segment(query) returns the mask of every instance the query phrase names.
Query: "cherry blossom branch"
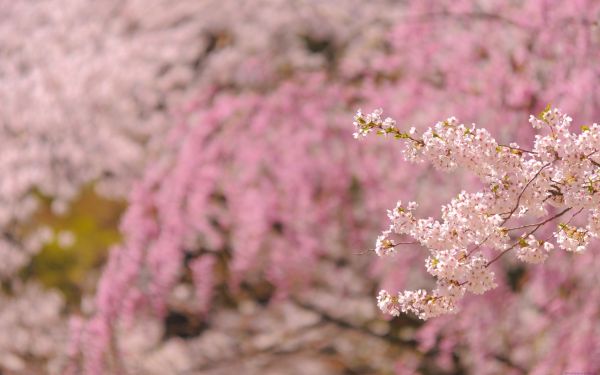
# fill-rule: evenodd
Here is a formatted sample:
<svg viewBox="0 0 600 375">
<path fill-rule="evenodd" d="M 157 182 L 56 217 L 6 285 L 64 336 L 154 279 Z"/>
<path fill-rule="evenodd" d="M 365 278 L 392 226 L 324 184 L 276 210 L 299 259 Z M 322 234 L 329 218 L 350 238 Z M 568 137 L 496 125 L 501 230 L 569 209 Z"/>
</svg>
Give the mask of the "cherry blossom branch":
<svg viewBox="0 0 600 375">
<path fill-rule="evenodd" d="M 372 132 L 410 141 L 405 143 L 404 156 L 407 161 L 428 162 L 438 169 L 448 171 L 460 166 L 476 174 L 483 182 L 492 185 L 492 189 L 474 193 L 462 192 L 442 209 L 442 220 L 417 219 L 414 214 L 417 204 L 411 201 L 406 207 L 400 202 L 387 214 L 393 224 L 377 238 L 375 252 L 381 256 L 392 254 L 397 244 L 389 238 L 392 233 L 410 236 L 430 251 L 425 263 L 428 272 L 436 278 L 437 288 L 430 292 L 423 290 L 405 291 L 393 296 L 383 289 L 378 296 L 378 305 L 382 311 L 395 315 L 405 312 L 411 312 L 424 319 L 455 312 L 457 304 L 466 293 L 482 294 L 496 286 L 490 266 L 511 250 L 518 248 L 516 257 L 524 262 L 535 263 L 543 262 L 555 245 L 550 240 L 538 240 L 534 235 L 544 225 L 564 215 L 575 207 L 581 207 L 567 223 L 561 223 L 553 233 L 558 246 L 568 251 L 583 252 L 591 237 L 600 237 L 600 200 L 594 185 L 600 178 L 594 162 L 582 165 L 581 160 L 589 158 L 600 149 L 600 124 L 585 127 L 580 135 L 569 132 L 571 118 L 548 106 L 538 117 L 531 116 L 529 121 L 535 129 L 549 128 L 550 134 L 537 137 L 531 151 L 513 144 L 506 146 L 499 145 L 486 130 L 462 125 L 454 118 L 439 122 L 418 136 L 414 127 L 408 132 L 401 132 L 392 118 L 383 118 L 381 109 L 365 116 L 358 110 L 354 123 L 356 130 L 354 137 L 365 136 Z M 539 222 L 508 228 L 503 226 L 521 208 L 517 216 L 521 218 L 534 214 L 541 216 L 547 213 L 546 204 L 555 205 L 561 211 Z M 587 208 L 592 212 L 585 229 L 570 225 L 571 219 Z M 485 244 L 501 252 L 489 261 L 478 249 Z M 532 228 L 509 246 L 509 231 Z M 527 181 L 522 188 L 510 181 Z M 477 244 L 472 250 L 466 250 L 473 243 Z M 502 151 L 507 147 L 511 152 Z"/>
</svg>

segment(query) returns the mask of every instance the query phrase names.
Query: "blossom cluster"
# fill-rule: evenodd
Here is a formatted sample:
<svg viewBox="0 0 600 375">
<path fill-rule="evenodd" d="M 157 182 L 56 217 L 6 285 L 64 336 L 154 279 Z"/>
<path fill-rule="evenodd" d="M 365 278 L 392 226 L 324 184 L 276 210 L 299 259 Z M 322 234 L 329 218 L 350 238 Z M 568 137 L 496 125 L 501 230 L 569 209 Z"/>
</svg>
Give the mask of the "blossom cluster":
<svg viewBox="0 0 600 375">
<path fill-rule="evenodd" d="M 529 122 L 536 129 L 545 128 L 545 134 L 537 134 L 531 150 L 522 148 L 516 143 L 505 145 L 498 143 L 487 130 L 461 124 L 453 117 L 438 123 L 420 134 L 412 128 L 408 133 L 400 131 L 393 119 L 383 118 L 381 109 L 365 115 L 359 110 L 355 117 L 356 136 L 365 136 L 373 132 L 405 139 L 404 158 L 413 162 L 430 162 L 436 169 L 448 171 L 459 167 L 475 173 L 485 188 L 475 193 L 462 192 L 448 204 L 442 206 L 441 219 L 419 218 L 415 215 L 416 203 L 411 202 L 405 208 L 400 201 L 388 214 L 392 225 L 377 239 L 375 251 L 380 256 L 397 252 L 397 246 L 404 244 L 403 238 L 410 238 L 429 250 L 430 254 L 426 261 L 427 271 L 436 278 L 437 286 L 430 294 L 424 290 L 401 292 L 396 297 L 382 290 L 377 302 L 382 311 L 395 315 L 401 312 L 413 312 L 423 319 L 456 312 L 459 300 L 467 293 L 481 294 L 497 286 L 491 265 L 515 247 L 518 260 L 531 263 L 543 262 L 556 245 L 563 250 L 579 253 L 584 251 L 592 238 L 599 238 L 598 223 L 600 196 L 596 185 L 600 182 L 600 164 L 596 158 L 600 148 L 600 125 L 583 126 L 578 133 L 570 131 L 572 118 L 549 106 L 537 116 L 531 116 Z M 585 226 L 575 226 L 570 223 L 574 217 L 585 212 L 591 216 Z M 540 239 L 535 236 L 536 231 L 554 224 L 551 237 Z M 572 217 L 566 221 L 560 219 L 568 213 Z"/>
</svg>

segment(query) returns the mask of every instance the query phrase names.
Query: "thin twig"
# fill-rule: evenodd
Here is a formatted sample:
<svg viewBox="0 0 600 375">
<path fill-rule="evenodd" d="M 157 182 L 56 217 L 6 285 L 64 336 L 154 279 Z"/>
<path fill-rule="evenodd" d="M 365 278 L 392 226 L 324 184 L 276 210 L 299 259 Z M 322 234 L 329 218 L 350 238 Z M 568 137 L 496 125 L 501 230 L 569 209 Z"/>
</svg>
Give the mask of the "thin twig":
<svg viewBox="0 0 600 375">
<path fill-rule="evenodd" d="M 531 154 L 538 154 L 538 153 L 534 151 L 512 146 L 502 144 L 498 144 L 498 146 L 508 148 L 512 150 L 515 150 Z"/>
<path fill-rule="evenodd" d="M 518 196 L 517 201 L 515 206 L 508 214 L 508 215 L 503 221 L 500 225 L 502 226 L 503 225 L 511 218 L 513 214 L 518 208 L 520 204 L 520 201 L 523 195 L 527 188 L 539 175 L 543 170 L 552 164 L 552 162 L 548 162 L 541 168 L 537 172 L 533 177 L 533 178 L 529 180 Z"/>
<path fill-rule="evenodd" d="M 540 227 L 549 222 L 561 216 L 573 208 L 569 207 L 557 214 L 537 224 L 536 227 L 525 235 L 522 237 L 527 237 L 531 235 L 537 231 Z M 506 253 L 511 250 L 519 244 L 519 240 L 511 246 L 503 251 L 493 259 L 487 263 L 486 267 L 488 267 L 496 261 Z"/>
</svg>

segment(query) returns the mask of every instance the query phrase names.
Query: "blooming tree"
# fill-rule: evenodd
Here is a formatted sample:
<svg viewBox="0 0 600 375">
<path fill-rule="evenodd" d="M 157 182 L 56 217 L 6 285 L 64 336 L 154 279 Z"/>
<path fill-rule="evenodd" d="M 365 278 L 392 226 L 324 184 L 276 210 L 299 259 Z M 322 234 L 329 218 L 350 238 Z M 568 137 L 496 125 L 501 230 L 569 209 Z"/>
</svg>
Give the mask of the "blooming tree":
<svg viewBox="0 0 600 375">
<path fill-rule="evenodd" d="M 241 4 L 237 1 L 136 1 L 106 1 L 95 3 L 77 0 L 64 1 L 48 0 L 39 2 L 15 1 L 1 5 L 0 66 L 0 96 L 2 100 L 0 134 L 2 149 L 0 157 L 0 254 L 3 260 L 0 266 L 1 298 L 8 300 L 0 308 L 7 316 L 32 299 L 24 290 L 36 289 L 39 300 L 55 300 L 55 293 L 50 291 L 46 299 L 39 296 L 45 292 L 34 283 L 23 288 L 23 274 L 28 274 L 41 249 L 55 238 L 54 234 L 37 221 L 40 212 L 45 213 L 48 204 L 58 216 L 72 215 L 69 206 L 83 195 L 88 186 L 93 185 L 97 192 L 112 199 L 123 199 L 135 179 L 141 175 L 145 164 L 159 153 L 164 132 L 170 127 L 172 116 L 199 86 L 209 89 L 256 87 L 263 89 L 300 71 L 328 70 L 342 50 L 360 50 L 384 37 L 387 22 L 395 12 L 379 12 L 389 1 L 375 1 L 364 7 L 364 17 L 352 16 L 358 1 L 324 4 L 318 1 L 307 1 L 297 4 L 279 0 L 267 0 L 252 4 Z M 41 357 L 41 361 L 62 357 L 66 323 L 54 324 L 62 308 L 56 308 L 57 315 L 43 314 L 30 331 L 38 333 L 38 326 L 56 326 L 47 333 L 58 343 L 42 354 L 28 353 L 0 345 L 0 351 L 13 354 L 0 358 L 0 368 L 28 372 L 25 356 Z M 55 242 L 73 245 L 87 252 L 68 232 L 59 232 Z M 368 33 L 360 33 L 368 24 L 377 25 Z M 345 27 L 351 19 L 355 21 L 352 27 Z M 85 299 L 81 309 L 86 311 Z"/>
<path fill-rule="evenodd" d="M 596 67 L 589 65 L 589 56 L 597 56 L 594 28 L 584 19 L 564 34 L 557 33 L 558 26 L 582 10 L 563 1 L 549 12 L 539 3 L 530 7 L 519 3 L 505 9 L 498 4 L 489 9 L 477 2 L 465 2 L 455 8 L 448 6 L 431 15 L 414 1 L 382 52 L 360 55 L 338 61 L 342 72 L 292 77 L 267 89 L 205 91 L 209 94 L 198 99 L 171 135 L 171 150 L 147 169 L 145 178 L 135 187 L 122 228 L 126 236 L 125 244 L 113 250 L 100 284 L 96 302 L 97 314 L 88 328 L 93 335 L 83 340 L 90 370 L 107 359 L 114 322 L 145 314 L 150 308 L 165 317 L 173 307 L 173 296 L 182 285 L 194 284 L 195 310 L 209 319 L 217 301 L 236 295 L 249 289 L 255 293 L 266 279 L 269 299 L 294 299 L 300 295 L 295 285 L 321 285 L 320 265 L 349 258 L 365 268 L 363 257 L 351 256 L 347 249 L 364 249 L 369 230 L 380 223 L 375 212 L 390 202 L 398 185 L 408 197 L 417 191 L 441 191 L 438 181 L 421 168 L 397 168 L 399 152 L 380 142 L 367 142 L 357 156 L 343 135 L 348 107 L 381 103 L 391 108 L 394 117 L 421 121 L 457 106 L 462 117 L 507 125 L 499 131 L 504 138 L 513 133 L 519 140 L 533 135 L 518 119 L 558 97 L 559 104 L 587 120 L 596 115 L 599 106 L 594 96 L 571 100 L 581 94 L 580 86 L 563 83 L 578 81 L 586 84 L 597 81 Z M 451 232 L 441 232 L 445 219 L 466 230 L 468 225 L 453 221 L 459 214 L 472 213 L 476 231 L 456 240 L 465 245 L 486 241 L 474 253 L 448 250 L 439 260 L 432 256 L 427 264 L 444 285 L 436 293 L 407 293 L 412 310 L 424 318 L 453 310 L 465 292 L 482 293 L 501 283 L 498 262 L 486 257 L 489 245 L 501 248 L 514 245 L 523 260 L 541 261 L 552 242 L 536 237 L 511 238 L 521 223 L 543 197 L 532 195 L 542 178 L 536 177 L 520 198 L 519 207 L 527 203 L 528 212 L 513 211 L 509 201 L 488 202 L 489 194 L 464 193 L 447 206 L 440 221 L 414 218 L 416 205 L 402 206 L 390 213 L 396 223 L 417 221 L 416 238 L 404 245 L 415 249 L 422 239 L 438 251 Z M 497 144 L 498 152 L 488 132 L 467 129 L 493 146 L 487 164 L 472 159 L 477 174 L 495 193 L 512 200 L 544 164 L 518 146 Z M 452 168 L 451 159 L 439 158 L 434 148 L 424 155 L 425 135 L 430 133 L 434 143 L 460 125 L 451 121 L 434 133 L 424 130 L 396 134 L 414 146 L 411 158 L 433 160 L 439 168 Z M 419 254 L 395 258 L 395 265 L 383 283 L 395 287 L 409 279 L 410 267 Z M 387 232 L 379 241 L 377 251 L 388 254 L 395 244 Z M 407 43 L 409 30 L 431 30 L 413 46 Z M 464 266 L 451 276 L 440 266 L 445 258 Z M 428 324 L 422 329 L 422 337 L 445 333 L 446 327 L 427 331 Z M 395 299 L 383 294 L 383 305 L 401 310 Z M 442 194 L 420 208 L 430 215 Z M 480 157 L 475 151 L 468 155 L 457 145 L 454 150 L 466 160 Z M 502 158 L 501 171 L 493 175 L 493 157 Z M 519 172 L 507 173 L 512 182 L 504 182 L 502 173 L 511 167 Z M 381 119 L 381 127 L 389 130 L 394 121 Z M 491 208 L 506 209 L 488 217 L 473 213 L 494 213 Z M 510 228 L 501 222 L 508 218 L 519 222 Z M 572 67 L 562 64 L 573 51 Z M 471 35 L 485 35 L 487 43 L 481 43 Z M 550 220 L 530 235 L 538 237 Z M 365 208 L 357 192 L 368 195 Z M 385 269 L 385 264 L 376 263 L 372 269 Z M 561 212 L 548 210 L 547 219 Z M 87 345 L 93 336 L 96 346 Z M 582 47 L 572 41 L 582 39 Z"/>
<path fill-rule="evenodd" d="M 0 251 L 14 273 L 39 249 L 30 249 L 23 245 L 28 234 L 22 230 L 46 197 L 57 214 L 65 214 L 71 201 L 75 200 L 85 186 L 93 184 L 100 193 L 111 198 L 124 198 L 132 181 L 141 175 L 145 163 L 159 152 L 163 134 L 170 126 L 172 116 L 200 87 L 265 87 L 296 72 L 327 69 L 330 63 L 327 56 L 336 56 L 353 39 L 347 51 L 361 50 L 378 38 L 383 39 L 385 28 L 377 27 L 365 37 L 357 34 L 368 24 L 377 24 L 393 17 L 393 12 L 382 14 L 377 10 L 388 5 L 387 1 L 377 1 L 365 8 L 365 16 L 356 18 L 352 28 L 345 27 L 357 2 L 348 0 L 343 6 L 307 1 L 300 6 L 301 12 L 288 2 L 279 0 L 264 0 L 260 6 L 247 4 L 240 6 L 238 1 L 180 1 L 175 7 L 168 1 L 107 1 L 91 4 L 85 1 L 71 0 L 59 6 L 57 1 L 48 0 L 39 2 L 17 1 L 2 6 L 0 84 L 1 114 L 0 141 L 4 145 L 0 161 L 0 224 L 7 235 L 0 237 Z M 258 64 L 265 68 L 256 72 Z"/>
</svg>

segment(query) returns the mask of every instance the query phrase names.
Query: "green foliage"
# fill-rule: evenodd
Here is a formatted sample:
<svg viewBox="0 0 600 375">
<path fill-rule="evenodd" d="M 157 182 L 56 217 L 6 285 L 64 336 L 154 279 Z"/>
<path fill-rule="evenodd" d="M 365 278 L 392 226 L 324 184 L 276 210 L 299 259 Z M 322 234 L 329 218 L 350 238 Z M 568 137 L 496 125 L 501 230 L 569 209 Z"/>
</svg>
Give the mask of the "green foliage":
<svg viewBox="0 0 600 375">
<path fill-rule="evenodd" d="M 121 238 L 118 231 L 118 224 L 119 218 L 124 208 L 124 203 L 103 198 L 94 193 L 93 188 L 87 187 L 71 207 L 70 211 L 64 216 L 55 216 L 50 209 L 50 202 L 46 199 L 31 224 L 32 227 L 49 226 L 55 233 L 54 239 L 43 248 L 33 259 L 30 265 L 23 272 L 23 278 L 34 278 L 47 287 L 59 289 L 64 294 L 67 301 L 72 304 L 78 302 L 82 291 L 91 285 L 90 275 L 97 271 L 106 258 L 108 248 L 112 245 L 119 242 Z M 74 241 L 72 245 L 65 247 L 61 247 L 56 235 L 62 231 L 71 232 L 74 236 Z"/>
</svg>

